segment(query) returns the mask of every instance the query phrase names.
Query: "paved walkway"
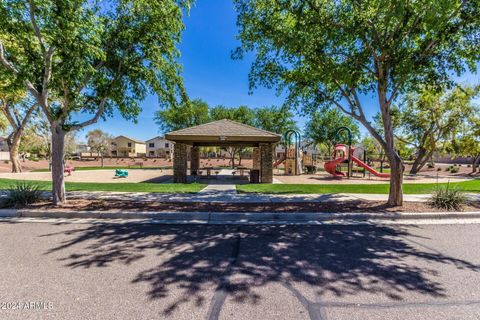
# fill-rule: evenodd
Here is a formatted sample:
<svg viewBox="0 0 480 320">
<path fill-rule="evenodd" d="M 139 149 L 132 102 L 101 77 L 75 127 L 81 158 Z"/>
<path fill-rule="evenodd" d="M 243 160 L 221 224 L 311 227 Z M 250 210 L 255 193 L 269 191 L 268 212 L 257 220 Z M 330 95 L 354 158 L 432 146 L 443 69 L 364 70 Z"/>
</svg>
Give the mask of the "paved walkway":
<svg viewBox="0 0 480 320">
<path fill-rule="evenodd" d="M 214 195 L 218 194 L 223 195 L 236 195 L 236 185 L 234 184 L 210 184 L 198 193 L 204 195 L 202 194 Z"/>
</svg>

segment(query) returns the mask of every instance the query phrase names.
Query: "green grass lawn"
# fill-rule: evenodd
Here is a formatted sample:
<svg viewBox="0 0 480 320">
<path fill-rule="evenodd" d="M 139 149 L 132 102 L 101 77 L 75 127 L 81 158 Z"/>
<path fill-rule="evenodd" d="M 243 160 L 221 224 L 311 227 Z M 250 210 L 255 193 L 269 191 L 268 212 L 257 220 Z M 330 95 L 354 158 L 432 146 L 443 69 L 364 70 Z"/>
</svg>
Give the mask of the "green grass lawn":
<svg viewBox="0 0 480 320">
<path fill-rule="evenodd" d="M 245 185 L 237 185 L 237 191 L 244 193 L 260 193 L 283 194 L 308 194 L 341 193 L 353 193 L 376 194 L 388 194 L 389 188 L 389 184 L 247 184 Z M 405 194 L 427 194 L 433 192 L 437 186 L 437 183 L 409 184 L 407 183 L 403 185 Z M 450 186 L 455 187 L 464 191 L 473 193 L 480 192 L 480 179 L 451 183 Z M 447 183 L 439 183 L 438 185 L 443 186 L 447 185 Z"/>
<path fill-rule="evenodd" d="M 207 185 L 198 183 L 186 184 L 164 183 L 99 183 L 76 182 L 66 182 L 66 191 L 100 191 L 123 192 L 140 192 L 173 193 L 196 193 L 203 189 Z M 24 181 L 25 180 L 0 179 L 0 190 L 5 190 L 17 183 Z M 27 181 L 30 183 L 34 183 L 44 190 L 51 190 L 51 182 L 43 181 Z"/>
<path fill-rule="evenodd" d="M 131 165 L 133 166 L 103 166 L 105 167 L 97 166 L 96 166 L 75 167 L 75 170 L 79 171 L 98 170 L 107 170 L 124 169 L 128 170 L 129 169 L 154 169 L 158 170 L 163 169 L 171 169 L 174 167 L 172 166 L 147 167 L 135 166 Z M 33 169 L 35 170 L 31 170 L 31 172 L 47 172 L 50 170 L 46 169 Z"/>
</svg>

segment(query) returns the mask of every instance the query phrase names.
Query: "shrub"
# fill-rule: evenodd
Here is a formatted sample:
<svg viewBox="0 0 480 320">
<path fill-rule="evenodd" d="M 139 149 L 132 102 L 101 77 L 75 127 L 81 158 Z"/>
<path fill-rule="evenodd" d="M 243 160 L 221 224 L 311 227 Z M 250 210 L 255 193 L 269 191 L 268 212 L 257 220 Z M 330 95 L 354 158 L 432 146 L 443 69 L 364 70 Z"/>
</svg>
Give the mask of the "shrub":
<svg viewBox="0 0 480 320">
<path fill-rule="evenodd" d="M 450 187 L 449 182 L 445 187 L 436 185 L 438 186 L 429 201 L 430 206 L 440 209 L 451 210 L 460 210 L 465 203 L 466 203 L 467 199 L 459 189 Z"/>
<path fill-rule="evenodd" d="M 5 204 L 8 207 L 19 207 L 38 202 L 41 198 L 42 191 L 40 190 L 39 186 L 33 183 L 27 182 L 20 182 L 8 188 L 7 192 Z"/>
<path fill-rule="evenodd" d="M 437 168 L 437 171 L 441 171 L 442 170 L 439 166 L 439 168 Z"/>
<path fill-rule="evenodd" d="M 448 167 L 444 170 L 446 171 L 450 171 L 451 169 L 452 168 Z"/>
<path fill-rule="evenodd" d="M 433 163 L 428 163 L 427 165 L 428 169 L 429 167 L 430 169 L 435 167 L 435 164 Z"/>
<path fill-rule="evenodd" d="M 5 165 L 6 164 L 9 164 L 9 160 L 4 160 Z"/>
<path fill-rule="evenodd" d="M 453 167 L 450 169 L 450 173 L 458 173 L 459 171 L 459 167 Z"/>
</svg>

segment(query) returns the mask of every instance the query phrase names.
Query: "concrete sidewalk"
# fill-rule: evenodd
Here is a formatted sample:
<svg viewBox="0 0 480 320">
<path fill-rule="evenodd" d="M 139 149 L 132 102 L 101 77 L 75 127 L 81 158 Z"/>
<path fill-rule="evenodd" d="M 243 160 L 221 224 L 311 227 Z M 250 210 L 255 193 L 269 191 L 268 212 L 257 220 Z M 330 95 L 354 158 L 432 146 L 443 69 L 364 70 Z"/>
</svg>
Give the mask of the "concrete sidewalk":
<svg viewBox="0 0 480 320">
<path fill-rule="evenodd" d="M 362 200 L 363 201 L 385 201 L 389 198 L 387 194 L 348 194 L 344 193 L 332 194 L 266 194 L 244 193 L 238 193 L 229 185 L 210 185 L 199 193 L 191 194 L 172 194 L 150 193 L 110 192 L 84 192 L 82 191 L 68 192 L 68 198 L 73 199 L 92 199 L 136 201 L 159 202 L 205 202 L 228 203 L 281 203 L 324 202 L 331 201 L 336 202 Z M 428 194 L 406 194 L 403 201 L 416 202 L 426 202 L 432 196 Z M 475 201 L 480 201 L 480 194 L 469 194 L 466 196 Z"/>
</svg>

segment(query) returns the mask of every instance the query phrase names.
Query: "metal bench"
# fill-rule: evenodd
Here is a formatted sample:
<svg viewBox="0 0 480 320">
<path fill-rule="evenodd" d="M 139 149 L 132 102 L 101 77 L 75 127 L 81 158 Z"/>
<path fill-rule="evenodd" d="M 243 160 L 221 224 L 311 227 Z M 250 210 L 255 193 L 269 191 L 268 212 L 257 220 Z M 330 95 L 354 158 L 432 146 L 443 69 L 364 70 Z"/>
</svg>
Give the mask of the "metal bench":
<svg viewBox="0 0 480 320">
<path fill-rule="evenodd" d="M 130 168 L 133 167 L 139 167 L 143 168 L 143 162 L 136 162 L 132 165 L 127 166 Z"/>
</svg>

